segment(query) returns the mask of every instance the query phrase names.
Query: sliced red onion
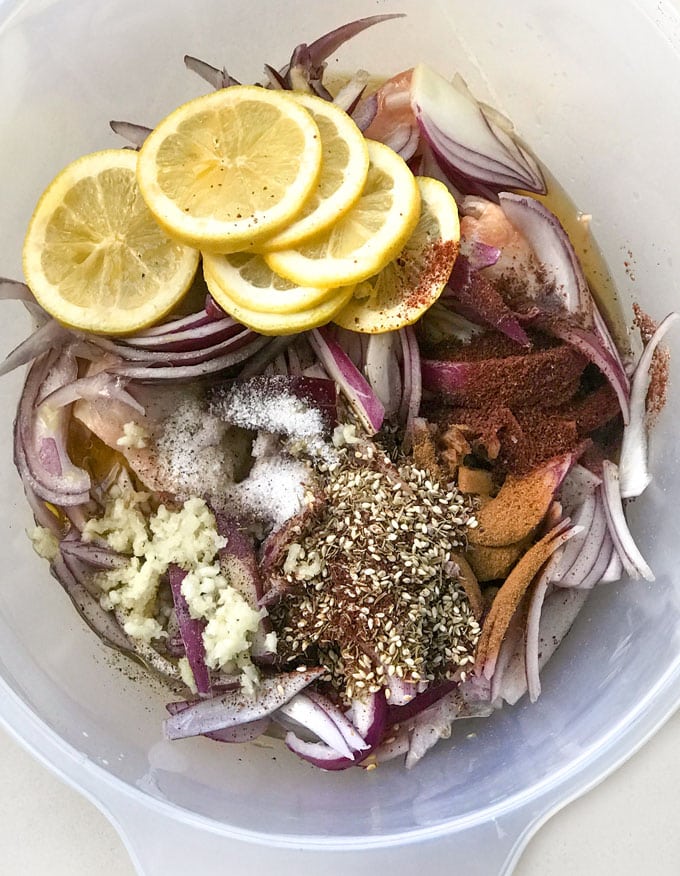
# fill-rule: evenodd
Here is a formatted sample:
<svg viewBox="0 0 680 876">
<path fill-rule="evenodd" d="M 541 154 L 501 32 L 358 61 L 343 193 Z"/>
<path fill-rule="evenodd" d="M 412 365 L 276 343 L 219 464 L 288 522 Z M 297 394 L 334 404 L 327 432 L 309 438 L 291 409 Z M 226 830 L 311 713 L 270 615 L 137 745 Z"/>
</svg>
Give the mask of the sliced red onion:
<svg viewBox="0 0 680 876">
<path fill-rule="evenodd" d="M 492 283 L 472 267 L 472 263 L 463 255 L 459 255 L 454 266 L 451 276 L 442 297 L 444 303 L 452 299 L 456 311 L 476 323 L 489 326 L 509 337 L 521 346 L 530 347 L 531 341 L 515 315 Z"/>
<path fill-rule="evenodd" d="M 245 533 L 235 519 L 219 512 L 216 516 L 217 529 L 220 535 L 226 538 L 227 542 L 226 546 L 220 549 L 219 554 L 220 562 L 225 569 L 231 584 L 243 597 L 251 608 L 255 609 L 259 608 L 259 601 L 263 594 L 263 587 L 252 537 Z"/>
<path fill-rule="evenodd" d="M 631 578 L 637 579 L 641 577 L 649 581 L 655 580 L 654 574 L 642 556 L 630 532 L 625 518 L 622 501 L 618 468 L 615 463 L 605 459 L 602 464 L 602 486 L 604 501 L 604 507 L 610 534 L 620 558 L 627 573 Z"/>
<path fill-rule="evenodd" d="M 567 474 L 561 486 L 559 495 L 565 516 L 572 516 L 573 512 L 590 496 L 594 494 L 595 490 L 601 483 L 601 479 L 590 470 L 576 463 Z"/>
<path fill-rule="evenodd" d="M 352 753 L 353 757 L 357 758 L 357 753 L 366 752 L 371 746 L 362 736 L 353 722 L 355 717 L 352 711 L 352 721 L 348 718 L 338 705 L 334 703 L 327 697 L 310 688 L 304 694 L 298 696 L 305 696 L 322 709 L 331 719 L 335 724 Z"/>
<path fill-rule="evenodd" d="M 373 750 L 369 763 L 379 764 L 388 762 L 395 759 L 408 752 L 410 744 L 410 728 L 406 726 L 400 728 L 397 734 L 389 736 L 377 747 Z"/>
<path fill-rule="evenodd" d="M 255 740 L 264 734 L 270 726 L 270 719 L 266 717 L 257 720 L 210 733 L 205 734 L 206 737 L 214 741 L 225 743 L 246 743 Z M 166 703 L 166 708 L 171 715 L 179 714 L 191 706 L 194 702 L 180 702 Z"/>
<path fill-rule="evenodd" d="M 369 80 L 369 73 L 364 70 L 359 70 L 354 75 L 340 90 L 333 100 L 334 104 L 349 114 L 355 109 L 365 90 Z"/>
<path fill-rule="evenodd" d="M 619 581 L 623 574 L 623 564 L 612 540 L 609 560 L 606 568 L 601 578 L 601 583 L 610 583 Z"/>
<path fill-rule="evenodd" d="M 350 760 L 354 760 L 354 754 L 337 725 L 324 708 L 301 692 L 278 709 L 274 716 L 281 714 L 313 733 L 318 739 L 334 750 L 337 754 Z"/>
<path fill-rule="evenodd" d="M 103 609 L 96 597 L 92 595 L 86 585 L 69 568 L 63 556 L 58 555 L 52 563 L 52 571 L 68 595 L 80 615 L 87 624 L 106 645 L 120 651 L 130 653 L 134 651 L 134 646 L 117 621 L 113 614 Z"/>
<path fill-rule="evenodd" d="M 602 488 L 598 487 L 593 496 L 583 504 L 590 506 L 592 498 L 592 515 L 588 521 L 588 511 L 583 519 L 584 531 L 580 533 L 567 545 L 561 562 L 557 565 L 552 580 L 561 587 L 574 587 L 582 589 L 591 589 L 601 581 L 610 561 L 612 549 L 612 542 L 607 523 Z M 578 513 L 573 522 L 578 523 Z"/>
<path fill-rule="evenodd" d="M 488 245 L 479 240 L 474 240 L 471 244 L 467 244 L 461 239 L 461 248 L 460 255 L 466 257 L 470 270 L 474 271 L 478 271 L 496 264 L 500 258 L 501 252 L 499 248 Z"/>
<path fill-rule="evenodd" d="M 267 344 L 268 338 L 245 331 L 240 335 L 236 336 L 226 343 L 233 352 L 193 364 L 157 366 L 148 362 L 138 364 L 133 360 L 109 367 L 109 372 L 133 379 L 147 382 L 171 380 L 178 381 L 194 379 L 221 372 L 243 362 Z"/>
<path fill-rule="evenodd" d="M 388 705 L 393 706 L 402 707 L 411 702 L 417 696 L 417 686 L 415 683 L 406 681 L 395 675 L 391 674 L 387 676 L 388 692 L 386 695 Z"/>
<path fill-rule="evenodd" d="M 244 380 L 253 377 L 258 376 L 263 373 L 265 368 L 280 354 L 289 350 L 295 343 L 299 336 L 295 335 L 286 335 L 272 338 L 254 355 L 248 360 L 239 374 L 239 378 Z"/>
<path fill-rule="evenodd" d="M 0 300 L 17 300 L 25 302 L 31 302 L 35 303 L 35 299 L 30 289 L 25 283 L 0 276 Z"/>
<path fill-rule="evenodd" d="M 207 311 L 207 300 L 205 309 L 190 314 L 164 322 L 125 338 L 128 341 L 151 339 L 161 335 L 165 336 L 170 334 L 189 331 L 200 328 L 212 322 L 226 318 L 227 314 L 220 309 Z"/>
<path fill-rule="evenodd" d="M 468 92 L 457 87 L 421 63 L 414 70 L 411 81 L 411 100 L 414 113 L 424 136 L 440 161 L 458 174 L 492 188 L 518 188 L 545 193 L 544 179 L 535 175 L 536 165 L 528 163 L 524 154 L 516 150 L 510 150 L 491 127 L 481 106 Z"/>
<path fill-rule="evenodd" d="M 383 138 L 382 142 L 403 158 L 404 161 L 409 161 L 415 153 L 418 147 L 420 139 L 419 127 L 408 124 L 400 124 L 391 131 L 389 136 Z"/>
<path fill-rule="evenodd" d="M 525 664 L 527 685 L 530 699 L 532 703 L 536 701 L 541 691 L 539 663 L 539 632 L 541 612 L 544 601 L 552 582 L 559 573 L 559 568 L 565 552 L 577 539 L 572 539 L 565 547 L 555 552 L 546 565 L 533 586 L 527 613 L 524 650 L 525 654 Z"/>
<path fill-rule="evenodd" d="M 383 406 L 385 415 L 389 419 L 396 415 L 399 409 L 402 396 L 402 385 L 397 354 L 397 348 L 400 342 L 397 332 L 387 332 L 380 334 L 374 334 L 369 336 L 363 373 Z"/>
<path fill-rule="evenodd" d="M 165 721 L 165 730 L 167 738 L 172 739 L 184 738 L 203 734 L 245 723 L 270 715 L 320 676 L 325 671 L 319 667 L 299 672 L 291 672 L 263 678 L 254 697 L 248 696 L 242 691 L 232 691 L 195 704 L 180 714 L 173 716 Z"/>
<path fill-rule="evenodd" d="M 239 81 L 230 76 L 224 67 L 220 70 L 201 60 L 186 54 L 184 60 L 185 66 L 191 71 L 197 74 L 212 86 L 216 91 L 234 85 L 240 85 Z"/>
<path fill-rule="evenodd" d="M 253 741 L 263 735 L 269 727 L 271 722 L 269 716 L 250 722 L 241 724 L 228 728 L 204 734 L 208 738 L 214 741 L 225 743 L 245 743 Z M 174 702 L 166 704 L 166 708 L 171 715 L 179 714 L 191 706 L 193 702 Z"/>
<path fill-rule="evenodd" d="M 551 563 L 551 580 L 566 587 L 577 586 L 582 579 L 591 569 L 596 557 L 600 552 L 607 529 L 605 516 L 601 501 L 597 492 L 587 498 L 580 507 L 575 510 L 571 516 L 572 523 L 582 530 L 567 544 L 561 554 L 559 564 Z"/>
<path fill-rule="evenodd" d="M 271 65 L 265 63 L 264 68 L 265 74 L 269 81 L 269 87 L 275 90 L 287 90 L 288 86 L 284 77 L 279 74 Z"/>
<path fill-rule="evenodd" d="M 144 407 L 129 393 L 125 389 L 127 380 L 104 372 L 100 372 L 92 376 L 80 378 L 62 386 L 48 394 L 45 398 L 38 398 L 38 405 L 46 405 L 52 408 L 57 409 L 71 404 L 79 399 L 94 400 L 101 398 L 111 399 L 123 403 L 143 416 L 145 412 Z"/>
<path fill-rule="evenodd" d="M 311 742 L 300 739 L 292 730 L 285 735 L 285 745 L 302 759 L 321 769 L 328 771 L 338 771 L 356 766 L 356 761 L 352 758 L 344 757 L 324 742 Z"/>
<path fill-rule="evenodd" d="M 358 103 L 356 107 L 351 114 L 353 120 L 359 129 L 363 132 L 368 128 L 376 116 L 378 106 L 376 94 L 373 94 Z"/>
<path fill-rule="evenodd" d="M 87 543 L 77 539 L 63 539 L 60 544 L 60 550 L 63 555 L 72 557 L 96 569 L 109 570 L 123 567 L 129 562 L 128 558 L 106 546 L 98 543 Z"/>
<path fill-rule="evenodd" d="M 218 320 L 210 320 L 201 325 L 194 325 L 184 330 L 173 330 L 162 334 L 146 335 L 138 334 L 123 339 L 124 344 L 138 350 L 169 352 L 188 352 L 206 349 L 229 339 L 243 331 L 244 327 L 229 317 Z"/>
<path fill-rule="evenodd" d="M 536 199 L 501 191 L 499 198 L 501 208 L 508 219 L 522 234 L 528 242 L 541 265 L 554 285 L 554 291 L 563 308 L 569 313 L 578 314 L 590 327 L 593 319 L 593 306 L 592 297 L 580 263 L 568 235 L 555 215 Z"/>
<path fill-rule="evenodd" d="M 527 686 L 525 651 L 526 606 L 523 600 L 514 613 L 500 647 L 495 669 L 493 676 L 490 681 L 490 700 L 495 703 L 499 703 L 503 701 L 513 704 L 526 692 Z"/>
<path fill-rule="evenodd" d="M 236 323 L 232 323 L 227 328 L 225 332 L 227 336 L 221 340 L 215 341 L 210 340 L 205 344 L 194 349 L 164 351 L 159 349 L 134 347 L 126 343 L 101 337 L 93 338 L 93 342 L 104 350 L 122 358 L 139 364 L 180 366 L 185 365 L 192 365 L 208 361 L 246 345 L 259 336 L 251 330 Z M 218 323 L 211 323 L 206 329 L 211 329 Z"/>
<path fill-rule="evenodd" d="M 0 376 L 8 373 L 20 366 L 26 364 L 51 349 L 59 349 L 74 336 L 72 332 L 59 324 L 56 320 L 49 320 L 36 330 L 10 353 L 0 365 Z"/>
<path fill-rule="evenodd" d="M 369 694 L 367 698 L 356 698 L 352 701 L 351 712 L 352 723 L 360 737 L 371 750 L 381 742 L 388 724 L 388 707 L 383 688 L 375 693 Z"/>
<path fill-rule="evenodd" d="M 393 19 L 405 17 L 405 13 L 394 13 L 369 16 L 343 25 L 323 35 L 308 45 L 309 56 L 312 64 L 317 67 L 345 43 L 366 29 L 379 23 Z"/>
<path fill-rule="evenodd" d="M 670 313 L 660 324 L 646 345 L 632 376 L 630 399 L 630 419 L 624 429 L 619 466 L 620 487 L 622 498 L 633 498 L 641 495 L 651 481 L 651 476 L 648 470 L 648 440 L 646 410 L 646 403 L 650 382 L 650 369 L 655 351 L 668 330 L 679 317 L 679 313 Z"/>
<path fill-rule="evenodd" d="M 31 487 L 28 482 L 24 480 L 23 483 L 24 492 L 28 503 L 33 513 L 36 524 L 47 529 L 59 539 L 64 533 L 65 525 L 61 518 L 51 511 L 44 501 L 38 497 Z"/>
<path fill-rule="evenodd" d="M 181 585 L 188 573 L 175 564 L 170 564 L 168 571 L 168 578 L 173 600 L 177 620 L 187 659 L 192 672 L 198 693 L 203 696 L 211 696 L 211 682 L 210 675 L 205 658 L 205 649 L 203 641 L 203 634 L 205 627 L 205 621 L 191 617 L 189 606 L 182 592 Z"/>
<path fill-rule="evenodd" d="M 399 413 L 400 421 L 404 423 L 404 436 L 403 447 L 406 452 L 410 451 L 412 444 L 415 423 L 419 414 L 422 397 L 422 366 L 418 342 L 414 326 L 407 326 L 399 331 L 403 357 L 403 393 Z"/>
<path fill-rule="evenodd" d="M 628 424 L 630 417 L 630 382 L 620 360 L 616 360 L 603 345 L 595 333 L 560 321 L 541 321 L 539 326 L 576 349 L 598 368 L 608 380 L 616 394 L 621 408 L 624 424 Z"/>
<path fill-rule="evenodd" d="M 432 684 L 402 705 L 389 704 L 387 719 L 387 725 L 401 724 L 412 719 L 425 710 L 429 708 L 459 686 L 455 681 L 447 681 L 436 684 Z"/>
<path fill-rule="evenodd" d="M 14 430 L 14 458 L 21 478 L 39 497 L 58 506 L 70 506 L 84 504 L 89 500 L 90 477 L 85 471 L 73 465 L 67 453 L 66 446 L 70 412 L 65 408 L 53 409 L 46 405 L 36 408 L 36 399 L 74 380 L 77 373 L 77 364 L 67 350 L 60 354 L 48 353 L 36 360 L 29 371 L 20 400 Z"/>
<path fill-rule="evenodd" d="M 410 769 L 441 739 L 450 738 L 452 725 L 455 720 L 467 718 L 486 717 L 494 711 L 493 706 L 487 703 L 474 706 L 465 703 L 458 691 L 454 690 L 441 699 L 437 703 L 421 713 L 416 717 L 410 739 L 410 743 L 405 763 L 406 768 Z"/>
<path fill-rule="evenodd" d="M 314 329 L 309 334 L 309 341 L 320 361 L 330 377 L 335 380 L 343 394 L 358 416 L 369 435 L 373 435 L 380 430 L 385 417 L 384 407 L 366 380 L 336 341 L 332 339 L 327 329 Z"/>
<path fill-rule="evenodd" d="M 137 149 L 141 148 L 146 139 L 151 132 L 152 128 L 124 121 L 119 121 L 113 120 L 109 122 L 112 131 L 129 142 Z"/>
</svg>

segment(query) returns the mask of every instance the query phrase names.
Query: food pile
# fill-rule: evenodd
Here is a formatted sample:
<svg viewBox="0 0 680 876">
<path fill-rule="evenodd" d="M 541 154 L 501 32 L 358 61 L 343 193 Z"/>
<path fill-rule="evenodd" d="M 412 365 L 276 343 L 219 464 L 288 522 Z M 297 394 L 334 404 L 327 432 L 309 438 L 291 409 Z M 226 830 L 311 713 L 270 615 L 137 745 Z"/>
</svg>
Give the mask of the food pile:
<svg viewBox="0 0 680 876">
<path fill-rule="evenodd" d="M 637 311 L 644 349 L 637 362 L 604 321 L 565 229 L 541 200 L 546 190 L 542 169 L 505 118 L 475 99 L 459 76 L 450 82 L 423 64 L 399 74 L 371 92 L 363 70 L 332 94 L 324 82 L 325 61 L 349 38 L 392 16 L 376 16 L 348 24 L 296 49 L 284 68 L 265 66 L 266 82 L 249 86 L 196 58 L 184 61 L 216 89 L 174 110 L 153 129 L 123 121 L 111 124 L 133 147 L 96 152 L 72 163 L 48 186 L 30 221 L 24 245 L 24 282 L 0 280 L 2 296 L 22 300 L 36 321 L 35 332 L 6 358 L 2 373 L 31 362 L 15 421 L 15 461 L 37 525 L 30 537 L 85 620 L 105 644 L 142 662 L 170 688 L 165 734 L 172 739 L 199 736 L 235 744 L 278 733 L 300 758 L 324 769 L 371 768 L 398 755 L 411 767 L 461 718 L 488 716 L 504 704 L 540 695 L 540 670 L 565 636 L 594 586 L 623 576 L 654 578 L 625 523 L 625 502 L 646 488 L 649 417 L 663 405 L 668 359 L 659 344 L 676 314 L 657 325 Z"/>
</svg>

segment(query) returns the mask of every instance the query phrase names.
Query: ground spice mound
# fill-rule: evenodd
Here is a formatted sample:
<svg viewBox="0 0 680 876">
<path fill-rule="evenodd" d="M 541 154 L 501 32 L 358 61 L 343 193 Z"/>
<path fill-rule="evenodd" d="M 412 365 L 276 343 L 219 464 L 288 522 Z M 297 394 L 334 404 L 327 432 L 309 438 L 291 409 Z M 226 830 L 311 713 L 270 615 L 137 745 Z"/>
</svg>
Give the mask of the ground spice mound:
<svg viewBox="0 0 680 876">
<path fill-rule="evenodd" d="M 431 481 L 428 473 L 407 463 L 393 465 L 373 446 L 353 446 L 342 452 L 339 464 L 328 467 L 325 490 L 326 510 L 299 533 L 277 573 L 292 587 L 269 612 L 278 636 L 278 653 L 285 663 L 319 661 L 342 696 L 348 700 L 401 681 L 416 683 L 460 676 L 473 661 L 479 628 L 455 564 L 455 550 L 465 548 L 467 531 L 476 525 L 472 501 L 454 489 L 445 488 Z"/>
</svg>

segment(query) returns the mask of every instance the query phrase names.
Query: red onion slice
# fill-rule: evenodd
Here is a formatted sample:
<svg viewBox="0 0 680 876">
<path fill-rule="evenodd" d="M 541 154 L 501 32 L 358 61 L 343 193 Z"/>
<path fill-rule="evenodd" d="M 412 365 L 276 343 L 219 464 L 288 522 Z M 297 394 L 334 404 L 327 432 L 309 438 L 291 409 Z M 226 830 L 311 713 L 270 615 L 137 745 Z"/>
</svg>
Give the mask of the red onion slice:
<svg viewBox="0 0 680 876">
<path fill-rule="evenodd" d="M 402 396 L 402 384 L 397 356 L 397 347 L 401 341 L 394 331 L 369 336 L 363 372 L 370 385 L 383 406 L 385 415 L 388 419 L 396 415 L 399 409 Z"/>
<path fill-rule="evenodd" d="M 602 372 L 609 382 L 617 396 L 625 425 L 630 421 L 630 383 L 620 359 L 616 360 L 603 345 L 595 333 L 560 321 L 540 321 L 540 327 L 562 340 L 580 352 Z"/>
<path fill-rule="evenodd" d="M 220 320 L 210 320 L 201 325 L 193 325 L 183 330 L 173 330 L 167 333 L 151 335 L 136 335 L 123 339 L 123 344 L 140 350 L 170 352 L 188 352 L 205 349 L 226 340 L 243 331 L 244 327 L 231 318 L 227 317 Z"/>
<path fill-rule="evenodd" d="M 133 146 L 137 149 L 141 148 L 146 139 L 151 132 L 152 128 L 124 121 L 111 120 L 109 124 L 113 132 L 129 142 Z"/>
<path fill-rule="evenodd" d="M 365 70 L 358 70 L 352 77 L 338 92 L 333 100 L 334 104 L 349 114 L 351 114 L 358 104 L 369 82 L 369 73 Z"/>
<path fill-rule="evenodd" d="M 322 742 L 334 750 L 337 754 L 350 760 L 354 760 L 354 754 L 337 725 L 324 708 L 304 694 L 300 693 L 282 706 L 274 713 L 274 717 L 281 714 L 311 732 Z"/>
<path fill-rule="evenodd" d="M 128 360 L 139 364 L 180 366 L 197 364 L 214 359 L 232 350 L 236 350 L 259 336 L 251 330 L 235 323 L 229 326 L 226 333 L 227 337 L 215 342 L 211 341 L 204 345 L 194 349 L 171 351 L 165 351 L 158 349 L 134 347 L 127 344 L 101 337 L 92 340 L 104 350 L 118 356 L 124 360 Z"/>
<path fill-rule="evenodd" d="M 644 559 L 636 545 L 628 527 L 624 513 L 621 494 L 618 468 L 615 463 L 606 459 L 602 464 L 603 477 L 602 484 L 605 511 L 610 534 L 625 570 L 630 577 L 636 579 L 643 578 L 649 581 L 655 581 L 654 574 Z"/>
<path fill-rule="evenodd" d="M 210 674 L 205 659 L 205 649 L 203 641 L 203 634 L 206 623 L 191 616 L 189 606 L 182 592 L 181 587 L 187 573 L 175 564 L 171 564 L 168 569 L 168 578 L 174 604 L 176 616 L 187 659 L 191 668 L 198 693 L 203 696 L 211 696 L 211 683 Z"/>
<path fill-rule="evenodd" d="M 72 332 L 59 324 L 56 320 L 49 320 L 36 330 L 10 353 L 0 365 L 0 377 L 21 366 L 30 362 L 51 349 L 59 349 L 69 340 L 73 337 Z"/>
<path fill-rule="evenodd" d="M 299 672 L 291 672 L 261 679 L 255 697 L 248 696 L 242 691 L 232 691 L 195 704 L 181 713 L 166 720 L 164 725 L 167 738 L 172 739 L 184 738 L 203 734 L 245 723 L 270 715 L 324 673 L 322 668 L 314 668 Z"/>
<path fill-rule="evenodd" d="M 569 542 L 565 548 L 555 552 L 546 565 L 533 587 L 527 613 L 524 648 L 526 677 L 529 696 L 532 703 L 538 699 L 541 691 L 541 686 L 539 674 L 539 629 L 541 612 L 544 601 L 553 580 L 559 572 L 559 567 L 564 556 L 563 552 L 571 546 Z"/>
<path fill-rule="evenodd" d="M 61 554 L 67 557 L 71 557 L 96 569 L 109 570 L 124 567 L 129 561 L 127 557 L 102 544 L 82 542 L 78 539 L 63 539 L 60 543 Z"/>
<path fill-rule="evenodd" d="M 610 583 L 619 581 L 623 574 L 623 565 L 620 558 L 613 541 L 611 543 L 611 550 L 609 560 L 606 568 L 601 578 L 601 583 Z"/>
<path fill-rule="evenodd" d="M 129 393 L 125 390 L 126 380 L 103 371 L 93 376 L 80 378 L 62 386 L 50 393 L 44 398 L 38 398 L 38 405 L 46 405 L 56 409 L 69 405 L 80 399 L 93 400 L 104 398 L 113 400 L 123 403 L 143 416 L 145 412 L 144 407 Z"/>
<path fill-rule="evenodd" d="M 300 739 L 293 731 L 286 733 L 285 743 L 288 748 L 302 759 L 321 769 L 328 771 L 338 771 L 357 766 L 353 758 L 344 757 L 324 742 L 311 742 Z"/>
<path fill-rule="evenodd" d="M 321 36 L 308 45 L 309 58 L 313 66 L 318 66 L 346 42 L 353 38 L 363 31 L 379 23 L 393 19 L 405 17 L 405 13 L 391 13 L 371 16 L 356 20 L 341 26 Z"/>
<path fill-rule="evenodd" d="M 90 479 L 88 473 L 72 464 L 66 450 L 67 436 L 70 412 L 63 408 L 54 409 L 44 405 L 36 409 L 36 399 L 74 380 L 78 369 L 74 358 L 66 351 L 60 354 L 49 353 L 36 360 L 28 373 L 18 408 L 14 432 L 14 458 L 21 478 L 41 498 L 58 506 L 69 506 L 85 504 L 89 499 Z"/>
<path fill-rule="evenodd" d="M 216 374 L 243 362 L 267 344 L 269 339 L 250 332 L 245 332 L 233 339 L 230 348 L 233 352 L 191 365 L 175 365 L 159 366 L 148 363 L 138 365 L 135 361 L 123 362 L 109 368 L 109 372 L 133 379 L 147 382 L 171 380 L 176 381 L 181 381 L 199 378 L 212 374 Z"/>
<path fill-rule="evenodd" d="M 383 689 L 370 695 L 365 699 L 356 698 L 352 701 L 351 712 L 352 723 L 360 737 L 371 750 L 381 742 L 388 724 L 388 706 Z"/>
<path fill-rule="evenodd" d="M 679 313 L 670 313 L 659 325 L 647 344 L 633 373 L 630 396 L 630 419 L 624 429 L 619 466 L 620 488 L 622 498 L 633 498 L 641 495 L 651 481 L 651 476 L 648 470 L 648 440 L 646 416 L 646 401 L 650 383 L 650 369 L 655 351 L 668 330 L 679 317 Z"/>
<path fill-rule="evenodd" d="M 403 394 L 399 411 L 400 420 L 404 423 L 404 438 L 403 445 L 405 452 L 409 452 L 412 445 L 415 423 L 419 415 L 422 398 L 422 366 L 418 342 L 414 326 L 408 326 L 398 331 L 402 347 L 403 359 Z"/>
<path fill-rule="evenodd" d="M 411 98 L 413 110 L 422 132 L 440 161 L 458 174 L 493 188 L 510 187 L 545 192 L 543 179 L 537 181 L 534 173 L 535 165 L 529 166 L 519 149 L 509 150 L 492 128 L 482 108 L 467 90 L 455 86 L 421 63 L 414 70 L 411 81 Z"/>
<path fill-rule="evenodd" d="M 240 85 L 239 81 L 230 76 L 224 67 L 220 70 L 201 60 L 189 55 L 185 55 L 184 62 L 187 69 L 197 74 L 212 86 L 216 91 L 234 85 Z"/>
<path fill-rule="evenodd" d="M 304 694 L 316 705 L 320 707 L 331 719 L 335 724 L 352 753 L 353 757 L 357 758 L 357 753 L 366 752 L 371 746 L 363 737 L 354 724 L 354 714 L 350 711 L 352 721 L 348 718 L 338 705 L 332 702 L 329 698 L 310 688 Z"/>
<path fill-rule="evenodd" d="M 593 315 L 592 297 L 580 263 L 568 235 L 555 215 L 536 199 L 501 191 L 499 198 L 501 208 L 508 219 L 523 235 L 554 285 L 553 293 L 567 312 L 577 314 L 585 320 L 588 326 L 592 325 Z"/>
<path fill-rule="evenodd" d="M 380 430 L 385 416 L 384 407 L 366 380 L 337 342 L 333 340 L 327 329 L 314 329 L 309 334 L 309 341 L 320 361 L 330 377 L 335 380 L 343 394 L 358 416 L 369 435 L 373 435 Z"/>
<path fill-rule="evenodd" d="M 85 584 L 69 567 L 64 557 L 58 555 L 52 563 L 52 569 L 53 573 L 68 595 L 79 614 L 96 635 L 108 646 L 124 653 L 130 653 L 134 652 L 134 646 L 117 621 L 112 613 L 104 610 L 96 597 L 92 595 Z"/>
<path fill-rule="evenodd" d="M 269 716 L 260 719 L 209 733 L 203 734 L 208 738 L 216 742 L 236 744 L 250 742 L 265 734 L 271 723 Z M 194 704 L 188 701 L 186 702 L 173 702 L 166 704 L 167 711 L 172 715 L 179 714 Z"/>
</svg>

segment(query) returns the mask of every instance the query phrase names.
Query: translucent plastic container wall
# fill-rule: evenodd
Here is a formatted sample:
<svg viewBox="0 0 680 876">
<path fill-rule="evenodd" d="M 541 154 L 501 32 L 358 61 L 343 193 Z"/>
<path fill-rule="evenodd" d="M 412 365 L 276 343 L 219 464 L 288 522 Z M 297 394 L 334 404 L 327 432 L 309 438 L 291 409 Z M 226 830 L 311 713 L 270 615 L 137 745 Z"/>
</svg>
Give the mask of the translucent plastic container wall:
<svg viewBox="0 0 680 876">
<path fill-rule="evenodd" d="M 633 299 L 657 319 L 677 305 L 680 110 L 673 84 L 680 80 L 677 35 L 661 4 L 615 0 L 565 2 L 540 0 L 365 3 L 259 2 L 119 0 L 105 4 L 77 0 L 0 3 L 0 167 L 4 209 L 0 221 L 0 275 L 19 277 L 22 234 L 37 197 L 59 168 L 82 153 L 120 144 L 107 127 L 111 117 L 152 125 L 176 105 L 207 90 L 203 82 L 183 68 L 184 53 L 199 56 L 246 82 L 260 78 L 264 61 L 280 67 L 294 46 L 348 20 L 377 12 L 404 11 L 409 18 L 383 24 L 341 48 L 329 68 L 345 73 L 360 67 L 388 76 L 423 60 L 448 76 L 459 70 L 476 93 L 505 113 L 582 210 L 592 215 L 592 229 L 613 273 L 628 320 Z M 486 720 L 458 722 L 452 735 L 409 774 L 396 761 L 374 771 L 325 774 L 298 761 L 274 741 L 243 747 L 195 741 L 163 742 L 160 725 L 167 696 L 132 666 L 112 656 L 86 628 L 24 535 L 30 519 L 11 460 L 11 421 L 20 377 L 4 378 L 0 386 L 3 414 L 0 476 L 6 511 L 0 524 L 6 553 L 0 593 L 0 670 L 7 686 L 86 763 L 146 795 L 224 825 L 227 831 L 254 831 L 276 841 L 304 837 L 321 845 L 352 837 L 355 843 L 390 842 L 462 829 L 548 796 L 555 805 L 562 785 L 582 774 L 584 787 L 598 776 L 598 762 L 645 716 L 663 717 L 676 702 L 680 656 L 680 583 L 677 571 L 680 525 L 673 497 L 680 492 L 679 452 L 673 426 L 680 411 L 680 348 L 674 336 L 675 366 L 668 405 L 653 435 L 652 454 L 653 483 L 631 510 L 632 528 L 658 579 L 653 583 L 626 582 L 597 589 L 543 677 L 543 695 L 534 706 L 525 701 Z M 10 350 L 30 328 L 19 305 L 3 304 L 2 350 Z"/>
</svg>

